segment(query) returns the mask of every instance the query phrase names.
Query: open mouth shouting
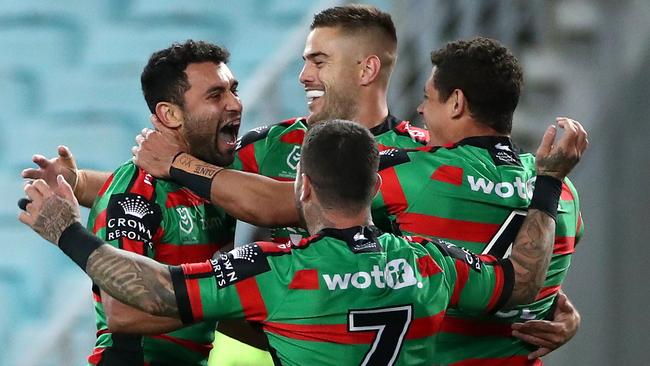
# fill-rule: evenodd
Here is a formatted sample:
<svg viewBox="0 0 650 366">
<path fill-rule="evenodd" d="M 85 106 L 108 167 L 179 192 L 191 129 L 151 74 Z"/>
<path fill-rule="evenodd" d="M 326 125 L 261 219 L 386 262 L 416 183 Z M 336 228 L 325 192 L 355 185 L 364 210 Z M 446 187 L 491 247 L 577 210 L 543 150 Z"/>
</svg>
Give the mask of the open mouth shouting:
<svg viewBox="0 0 650 366">
<path fill-rule="evenodd" d="M 223 144 L 227 148 L 224 150 L 234 150 L 237 143 L 238 134 L 240 126 L 240 116 L 227 122 L 219 129 L 218 134 L 218 141 Z"/>
<path fill-rule="evenodd" d="M 310 90 L 306 90 L 306 96 L 307 104 L 310 110 L 312 110 L 312 106 L 317 100 L 323 96 L 324 96 L 325 92 L 324 90 L 320 90 L 312 89 Z"/>
</svg>

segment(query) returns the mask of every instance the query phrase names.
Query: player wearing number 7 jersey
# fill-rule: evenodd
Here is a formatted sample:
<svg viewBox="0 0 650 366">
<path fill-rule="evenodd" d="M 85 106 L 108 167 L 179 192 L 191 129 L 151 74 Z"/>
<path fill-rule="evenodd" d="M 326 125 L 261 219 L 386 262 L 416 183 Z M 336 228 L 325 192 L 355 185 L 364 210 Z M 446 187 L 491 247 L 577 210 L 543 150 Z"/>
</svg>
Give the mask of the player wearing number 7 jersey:
<svg viewBox="0 0 650 366">
<path fill-rule="evenodd" d="M 45 238 L 58 245 L 103 289 L 121 301 L 154 314 L 181 318 L 186 324 L 203 319 L 245 318 L 260 323 L 269 340 L 277 365 L 431 365 L 435 351 L 434 338 L 447 306 L 478 312 L 489 312 L 531 300 L 541 285 L 551 251 L 555 215 L 563 178 L 575 164 L 586 147 L 584 135 L 572 129 L 553 147 L 554 131 L 549 129 L 539 150 L 537 187 L 526 218 L 516 239 L 509 259 L 498 259 L 491 255 L 477 256 L 443 241 L 396 237 L 391 234 L 378 234 L 372 226 L 369 204 L 380 184 L 377 176 L 378 154 L 376 142 L 367 129 L 349 121 L 332 121 L 311 127 L 305 139 L 294 192 L 296 205 L 312 237 L 296 245 L 259 242 L 242 247 L 203 263 L 167 267 L 142 256 L 136 256 L 107 245 L 81 227 L 77 206 L 70 187 L 60 176 L 54 192 L 41 179 L 25 189 L 32 202 L 19 218 Z M 321 159 L 335 142 L 340 153 Z"/>
</svg>

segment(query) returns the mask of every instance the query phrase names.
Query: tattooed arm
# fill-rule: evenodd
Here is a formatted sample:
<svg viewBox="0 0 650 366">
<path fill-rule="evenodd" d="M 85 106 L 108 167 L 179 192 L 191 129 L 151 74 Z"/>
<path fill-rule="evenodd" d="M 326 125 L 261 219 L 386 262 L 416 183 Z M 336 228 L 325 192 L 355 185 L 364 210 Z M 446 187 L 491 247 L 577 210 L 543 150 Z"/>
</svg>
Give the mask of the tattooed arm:
<svg viewBox="0 0 650 366">
<path fill-rule="evenodd" d="M 515 277 L 513 292 L 510 299 L 506 304 L 506 308 L 521 304 L 532 302 L 543 285 L 551 256 L 554 239 L 555 225 L 555 213 L 557 206 L 557 201 L 540 202 L 547 198 L 542 195 L 552 193 L 558 197 L 561 190 L 561 182 L 578 162 L 588 145 L 587 134 L 579 122 L 566 118 L 557 118 L 558 126 L 565 130 L 561 139 L 555 144 L 554 140 L 557 131 L 555 126 L 548 127 L 536 155 L 537 184 L 528 214 L 513 244 L 512 252 L 509 258 L 513 266 Z M 554 192 L 548 191 L 542 187 L 542 181 L 556 180 Z"/>
<path fill-rule="evenodd" d="M 108 245 L 103 245 L 91 253 L 86 266 L 86 272 L 101 289 L 116 299 L 150 314 L 155 315 L 179 318 L 179 314 L 170 273 L 168 267 L 144 256 L 118 249 Z"/>
<path fill-rule="evenodd" d="M 149 258 L 115 248 L 105 243 L 81 226 L 78 205 L 71 188 L 62 175 L 57 175 L 57 187 L 52 189 L 44 180 L 40 179 L 25 187 L 25 191 L 31 202 L 26 205 L 26 209 L 19 216 L 20 221 L 29 226 L 45 239 L 58 246 L 76 263 L 107 293 L 122 302 L 151 314 L 176 318 L 180 317 L 177 305 L 169 267 L 161 264 Z"/>
</svg>

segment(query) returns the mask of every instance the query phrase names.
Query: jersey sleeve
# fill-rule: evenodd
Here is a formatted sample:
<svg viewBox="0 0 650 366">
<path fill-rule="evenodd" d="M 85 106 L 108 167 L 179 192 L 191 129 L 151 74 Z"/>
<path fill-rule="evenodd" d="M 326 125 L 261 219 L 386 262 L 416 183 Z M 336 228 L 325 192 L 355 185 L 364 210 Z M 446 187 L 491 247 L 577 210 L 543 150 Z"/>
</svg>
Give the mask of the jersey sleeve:
<svg viewBox="0 0 650 366">
<path fill-rule="evenodd" d="M 509 259 L 498 259 L 490 255 L 477 255 L 440 239 L 434 239 L 428 249 L 436 253 L 432 255 L 436 261 L 440 261 L 445 273 L 451 294 L 449 306 L 465 312 L 476 313 L 493 313 L 501 309 L 511 296 L 514 284 L 514 273 L 512 265 Z"/>
<path fill-rule="evenodd" d="M 155 181 L 151 176 L 131 163 L 127 163 L 116 170 L 113 175 L 109 186 L 105 187 L 103 194 L 94 204 L 90 214 L 89 227 L 93 233 L 111 245 L 118 248 L 144 255 L 152 256 L 153 245 L 162 235 L 161 225 L 163 217 L 162 210 L 155 200 Z"/>
<path fill-rule="evenodd" d="M 251 321 L 259 322 L 267 320 L 273 309 L 274 302 L 263 294 L 268 293 L 273 294 L 273 298 L 280 299 L 284 298 L 283 294 L 286 290 L 277 279 L 277 275 L 272 262 L 273 258 L 269 257 L 262 243 L 253 243 L 244 246 L 238 247 L 227 253 L 221 253 L 215 258 L 202 263 L 188 264 L 170 268 L 179 311 L 182 321 L 187 324 L 202 320 L 212 320 L 242 318 Z M 275 243 L 264 243 L 276 247 Z"/>
<path fill-rule="evenodd" d="M 248 132 L 238 139 L 235 154 L 235 159 L 232 165 L 232 168 L 237 170 L 259 174 L 259 166 L 261 161 L 263 161 L 267 150 L 266 147 L 267 139 L 271 127 L 267 126 L 260 126 Z"/>
</svg>

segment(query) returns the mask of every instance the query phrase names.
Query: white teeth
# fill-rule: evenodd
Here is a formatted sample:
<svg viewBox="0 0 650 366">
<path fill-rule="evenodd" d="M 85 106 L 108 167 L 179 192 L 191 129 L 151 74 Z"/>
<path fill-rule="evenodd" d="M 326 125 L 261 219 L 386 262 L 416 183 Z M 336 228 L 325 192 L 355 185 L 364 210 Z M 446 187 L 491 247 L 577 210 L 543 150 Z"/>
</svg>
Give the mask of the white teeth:
<svg viewBox="0 0 650 366">
<path fill-rule="evenodd" d="M 321 97 L 326 93 L 322 90 L 308 90 L 306 93 L 306 98 L 311 99 Z"/>
</svg>

